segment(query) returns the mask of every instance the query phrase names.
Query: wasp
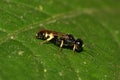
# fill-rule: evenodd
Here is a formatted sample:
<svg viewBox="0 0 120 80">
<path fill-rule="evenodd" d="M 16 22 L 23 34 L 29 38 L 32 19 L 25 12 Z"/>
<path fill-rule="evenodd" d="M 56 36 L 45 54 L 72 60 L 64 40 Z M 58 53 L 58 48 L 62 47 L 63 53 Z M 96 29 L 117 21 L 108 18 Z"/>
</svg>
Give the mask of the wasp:
<svg viewBox="0 0 120 80">
<path fill-rule="evenodd" d="M 75 51 L 80 52 L 83 50 L 83 42 L 80 38 L 76 39 L 74 37 L 72 34 L 66 34 L 59 32 L 49 30 L 43 29 L 44 30 L 40 30 L 36 35 L 36 38 L 39 39 L 45 40 L 42 42 L 42 44 L 47 42 L 51 42 L 54 43 L 54 44 L 59 46 L 61 50 L 62 46 L 63 47 L 69 48 L 73 50 L 75 53 Z"/>
</svg>

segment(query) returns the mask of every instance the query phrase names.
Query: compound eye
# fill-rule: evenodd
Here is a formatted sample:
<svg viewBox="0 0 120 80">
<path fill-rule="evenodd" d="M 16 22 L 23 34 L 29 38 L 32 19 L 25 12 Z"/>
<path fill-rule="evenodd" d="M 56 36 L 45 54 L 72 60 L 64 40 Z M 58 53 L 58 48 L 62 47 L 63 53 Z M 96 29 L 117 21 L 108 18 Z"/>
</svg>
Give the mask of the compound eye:
<svg viewBox="0 0 120 80">
<path fill-rule="evenodd" d="M 76 46 L 76 51 L 81 52 L 79 51 L 83 51 L 82 50 L 83 41 L 81 39 L 77 39 L 75 42 Z"/>
<path fill-rule="evenodd" d="M 37 38 L 43 39 L 45 36 L 46 35 L 42 32 L 38 32 L 36 35 L 36 39 Z"/>
<path fill-rule="evenodd" d="M 78 39 L 75 41 L 76 45 L 82 46 L 83 45 L 83 41 L 80 39 Z"/>
<path fill-rule="evenodd" d="M 76 42 L 77 46 L 78 45 L 82 44 L 80 42 Z"/>
<path fill-rule="evenodd" d="M 40 37 L 44 36 L 44 33 L 40 32 L 39 35 Z"/>
</svg>

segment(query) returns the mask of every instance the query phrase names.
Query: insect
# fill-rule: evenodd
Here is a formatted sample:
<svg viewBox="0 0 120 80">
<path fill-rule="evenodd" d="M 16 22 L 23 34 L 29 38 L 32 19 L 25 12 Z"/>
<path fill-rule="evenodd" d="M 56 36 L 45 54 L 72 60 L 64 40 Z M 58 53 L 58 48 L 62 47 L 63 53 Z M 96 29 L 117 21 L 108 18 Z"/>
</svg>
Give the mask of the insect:
<svg viewBox="0 0 120 80">
<path fill-rule="evenodd" d="M 43 29 L 44 30 L 40 30 L 36 35 L 36 38 L 39 39 L 45 40 L 42 42 L 42 44 L 48 42 L 54 43 L 54 44 L 59 46 L 61 50 L 62 46 L 63 47 L 69 48 L 73 50 L 75 53 L 75 51 L 80 52 L 83 50 L 83 41 L 80 39 L 75 39 L 72 34 L 66 34 L 59 32 L 57 32 L 49 30 Z"/>
</svg>

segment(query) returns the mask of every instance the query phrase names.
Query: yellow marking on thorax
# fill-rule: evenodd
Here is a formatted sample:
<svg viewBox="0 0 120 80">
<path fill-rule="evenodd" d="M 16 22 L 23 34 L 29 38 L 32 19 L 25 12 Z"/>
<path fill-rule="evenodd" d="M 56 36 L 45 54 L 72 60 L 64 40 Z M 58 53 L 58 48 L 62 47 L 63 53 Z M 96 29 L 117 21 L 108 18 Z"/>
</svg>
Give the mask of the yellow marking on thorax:
<svg viewBox="0 0 120 80">
<path fill-rule="evenodd" d="M 50 37 L 41 43 L 42 44 L 48 42 L 54 38 L 53 33 L 47 34 L 46 32 L 45 37 L 49 37 L 48 36 Z"/>
<path fill-rule="evenodd" d="M 45 34 L 45 38 L 47 38 L 48 37 L 48 33 L 46 32 Z"/>
<path fill-rule="evenodd" d="M 50 33 L 49 36 L 50 37 L 46 40 L 48 41 L 52 40 L 54 38 L 53 33 Z M 48 37 L 48 34 L 47 35 Z"/>
</svg>

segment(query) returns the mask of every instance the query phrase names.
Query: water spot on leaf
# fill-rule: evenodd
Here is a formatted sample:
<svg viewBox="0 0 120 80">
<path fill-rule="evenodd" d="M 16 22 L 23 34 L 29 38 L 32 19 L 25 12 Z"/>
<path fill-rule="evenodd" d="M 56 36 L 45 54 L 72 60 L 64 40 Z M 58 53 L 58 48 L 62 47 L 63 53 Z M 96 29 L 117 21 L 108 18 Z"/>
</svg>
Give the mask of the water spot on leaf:
<svg viewBox="0 0 120 80">
<path fill-rule="evenodd" d="M 19 56 L 23 56 L 24 51 L 19 51 L 18 54 Z"/>
<path fill-rule="evenodd" d="M 84 60 L 83 64 L 87 64 Z"/>
<path fill-rule="evenodd" d="M 43 9 L 44 9 L 42 5 L 40 5 L 34 9 L 37 9 L 35 10 L 43 11 Z"/>
<path fill-rule="evenodd" d="M 119 34 L 119 31 L 117 30 L 116 29 L 115 34 Z"/>
<path fill-rule="evenodd" d="M 58 74 L 61 76 L 63 76 L 63 71 L 60 71 Z"/>
<path fill-rule="evenodd" d="M 47 69 L 44 69 L 45 74 L 47 71 Z"/>
<path fill-rule="evenodd" d="M 14 36 L 10 36 L 10 39 L 14 39 Z"/>
<path fill-rule="evenodd" d="M 79 76 L 78 79 L 78 80 L 82 80 Z"/>
</svg>

